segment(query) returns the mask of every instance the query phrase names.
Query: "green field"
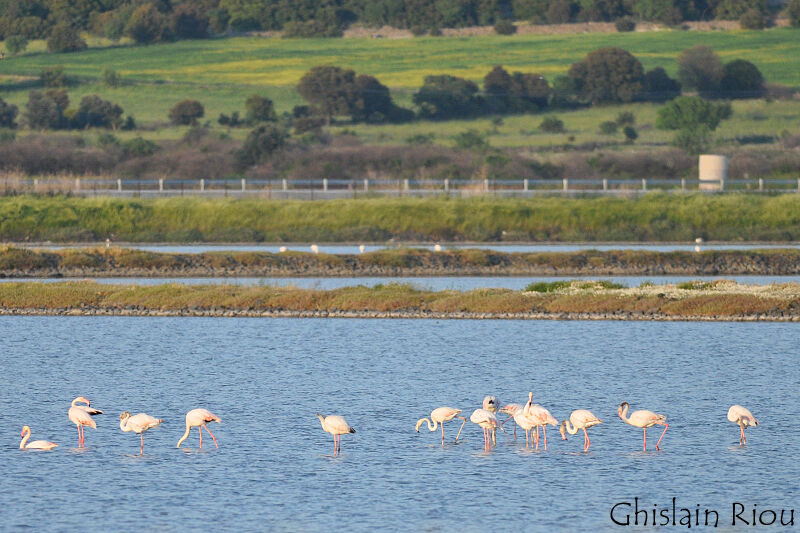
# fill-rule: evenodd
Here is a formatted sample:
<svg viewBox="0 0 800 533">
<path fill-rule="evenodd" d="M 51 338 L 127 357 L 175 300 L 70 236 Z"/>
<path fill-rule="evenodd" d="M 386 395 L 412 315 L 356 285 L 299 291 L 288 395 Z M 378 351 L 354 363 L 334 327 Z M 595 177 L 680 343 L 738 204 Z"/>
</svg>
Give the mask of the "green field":
<svg viewBox="0 0 800 533">
<path fill-rule="evenodd" d="M 611 198 L 557 198 L 513 199 L 481 198 L 461 200 L 438 198 L 424 199 L 402 198 L 314 201 L 179 198 L 148 200 L 20 196 L 0 198 L 0 241 L 92 241 L 105 240 L 141 242 L 322 242 L 407 240 L 476 241 L 690 241 L 699 238 L 724 241 L 800 241 L 800 195 L 754 196 L 731 194 L 718 196 L 694 195 L 668 195 L 652 193 L 637 199 Z"/>
<path fill-rule="evenodd" d="M 510 70 L 542 73 L 550 79 L 567 71 L 570 65 L 591 51 L 604 46 L 617 46 L 627 49 L 639 58 L 647 69 L 661 65 L 674 76 L 676 70 L 675 57 L 683 50 L 697 44 L 710 45 L 725 61 L 737 58 L 750 60 L 759 67 L 768 81 L 795 87 L 800 85 L 800 30 L 783 28 L 760 31 L 707 32 L 671 30 L 621 34 L 533 35 L 396 39 L 286 39 L 247 37 L 189 41 L 147 46 L 122 45 L 91 48 L 82 52 L 66 54 L 46 54 L 35 42 L 30 52 L 0 61 L 0 97 L 18 104 L 26 102 L 29 84 L 19 82 L 16 76 L 36 76 L 46 67 L 62 64 L 69 74 L 85 81 L 98 80 L 104 67 L 112 67 L 130 84 L 116 89 L 108 89 L 99 84 L 74 87 L 71 91 L 74 103 L 84 94 L 98 93 L 118 103 L 143 122 L 165 120 L 168 108 L 181 98 L 197 98 L 205 104 L 208 118 L 215 119 L 219 113 L 243 108 L 244 99 L 255 91 L 273 98 L 279 111 L 286 111 L 301 101 L 293 88 L 301 76 L 313 66 L 333 64 L 375 76 L 394 91 L 396 100 L 402 105 L 410 105 L 410 97 L 426 75 L 447 73 L 479 81 L 495 65 L 501 64 Z"/>
</svg>

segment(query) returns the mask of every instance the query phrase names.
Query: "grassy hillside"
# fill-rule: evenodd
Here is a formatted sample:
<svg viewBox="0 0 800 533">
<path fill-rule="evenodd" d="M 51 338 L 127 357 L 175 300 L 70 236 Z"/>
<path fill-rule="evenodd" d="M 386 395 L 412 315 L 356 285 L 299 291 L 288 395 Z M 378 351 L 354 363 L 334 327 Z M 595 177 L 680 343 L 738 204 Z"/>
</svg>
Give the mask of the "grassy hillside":
<svg viewBox="0 0 800 533">
<path fill-rule="evenodd" d="M 380 241 L 390 239 L 505 241 L 541 240 L 562 241 L 685 241 L 700 237 L 710 240 L 753 240 L 776 241 L 800 240 L 800 195 L 762 196 L 725 195 L 721 196 L 649 194 L 638 199 L 604 198 L 468 199 L 369 199 L 314 202 L 186 198 L 143 200 L 20 196 L 0 198 L 0 241 L 89 241 L 106 239 L 143 242 L 176 241 L 243 242 L 266 241 Z"/>
</svg>

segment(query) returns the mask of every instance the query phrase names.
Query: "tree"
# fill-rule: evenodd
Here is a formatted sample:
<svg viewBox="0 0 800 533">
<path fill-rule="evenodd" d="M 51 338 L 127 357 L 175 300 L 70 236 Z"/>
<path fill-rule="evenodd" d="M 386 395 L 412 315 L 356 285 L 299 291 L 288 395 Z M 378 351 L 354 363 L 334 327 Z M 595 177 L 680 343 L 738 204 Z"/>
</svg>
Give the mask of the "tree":
<svg viewBox="0 0 800 533">
<path fill-rule="evenodd" d="M 82 98 L 78 109 L 72 120 L 74 127 L 78 128 L 95 127 L 110 127 L 115 129 L 122 124 L 122 119 L 123 109 L 118 105 L 103 99 L 96 95 L 90 95 Z"/>
<path fill-rule="evenodd" d="M 512 35 L 517 32 L 517 28 L 515 24 L 511 21 L 506 19 L 501 19 L 494 24 L 494 31 L 499 35 Z"/>
<path fill-rule="evenodd" d="M 703 95 L 712 95 L 719 91 L 721 81 L 724 74 L 722 62 L 710 47 L 698 45 L 681 53 L 677 58 L 678 68 L 678 79 L 683 87 L 697 90 Z"/>
<path fill-rule="evenodd" d="M 16 128 L 17 125 L 15 120 L 17 116 L 18 112 L 17 106 L 7 103 L 0 97 L 0 127 L 7 128 Z"/>
<path fill-rule="evenodd" d="M 167 21 L 164 15 L 159 12 L 153 4 L 148 3 L 141 6 L 134 10 L 127 22 L 123 33 L 138 43 L 149 43 L 164 40 L 169 36 Z"/>
<path fill-rule="evenodd" d="M 523 100 L 526 105 L 526 109 L 536 108 L 541 109 L 547 106 L 550 97 L 553 92 L 547 80 L 541 74 L 535 73 L 526 73 L 514 72 L 512 76 L 512 94 Z"/>
<path fill-rule="evenodd" d="M 122 82 L 121 77 L 116 70 L 109 67 L 105 67 L 101 73 L 103 80 L 106 86 L 111 87 L 116 87 L 120 86 Z"/>
<path fill-rule="evenodd" d="M 67 79 L 65 74 L 63 65 L 58 65 L 45 68 L 40 74 L 40 80 L 45 87 L 64 87 L 67 83 Z"/>
<path fill-rule="evenodd" d="M 618 102 L 628 102 L 641 92 L 643 86 L 644 72 L 642 65 L 631 53 L 619 48 L 612 47 L 599 49 L 589 54 L 583 61 L 573 64 L 569 71 L 568 75 L 576 81 L 578 91 L 582 98 L 593 103 Z"/>
<path fill-rule="evenodd" d="M 658 101 L 665 101 L 673 99 L 681 94 L 681 84 L 677 81 L 669 77 L 665 70 L 659 66 L 645 73 L 642 94 L 643 100 Z"/>
<path fill-rule="evenodd" d="M 6 49 L 11 55 L 16 55 L 22 52 L 27 48 L 28 44 L 28 40 L 24 36 L 15 35 L 7 37 L 5 43 Z"/>
<path fill-rule="evenodd" d="M 551 24 L 558 24 L 570 22 L 573 18 L 577 9 L 575 3 L 570 0 L 553 0 L 547 9 L 546 14 L 547 22 Z"/>
<path fill-rule="evenodd" d="M 562 133 L 566 132 L 565 126 L 562 120 L 555 116 L 551 116 L 543 119 L 539 126 L 539 129 L 545 132 L 552 133 Z"/>
<path fill-rule="evenodd" d="M 511 75 L 501 66 L 496 66 L 483 78 L 483 87 L 485 95 L 486 106 L 490 113 L 504 113 L 510 110 L 514 107 L 512 100 L 512 90 L 513 80 Z"/>
<path fill-rule="evenodd" d="M 750 10 L 755 10 L 762 14 L 767 11 L 767 0 L 722 0 L 717 2 L 714 10 L 714 14 L 717 19 L 731 20 L 735 20 L 739 19 Z"/>
<path fill-rule="evenodd" d="M 29 92 L 29 99 L 26 105 L 25 120 L 29 128 L 34 129 L 56 129 L 61 127 L 64 121 L 63 112 L 57 101 L 44 93 L 35 90 Z"/>
<path fill-rule="evenodd" d="M 273 122 L 277 120 L 277 116 L 275 112 L 273 102 L 268 98 L 253 93 L 245 102 L 246 114 L 246 121 L 250 124 L 255 124 L 259 122 Z"/>
<path fill-rule="evenodd" d="M 732 111 L 730 104 L 726 103 L 716 103 L 697 97 L 682 96 L 677 98 L 661 107 L 657 114 L 656 127 L 660 129 L 672 130 L 689 129 L 705 126 L 711 131 L 715 130 L 721 121 L 730 118 Z"/>
<path fill-rule="evenodd" d="M 198 39 L 208 37 L 209 21 L 209 17 L 201 6 L 195 5 L 189 2 L 185 2 L 175 7 L 169 17 L 169 22 L 172 33 L 179 39 Z"/>
<path fill-rule="evenodd" d="M 52 30 L 50 36 L 47 40 L 47 50 L 54 53 L 61 52 L 71 52 L 83 50 L 87 48 L 87 44 L 80 36 L 76 29 L 65 23 L 62 23 L 55 26 Z"/>
<path fill-rule="evenodd" d="M 786 12 L 788 16 L 791 26 L 795 28 L 800 28 L 800 0 L 791 0 L 787 8 Z"/>
<path fill-rule="evenodd" d="M 177 125 L 193 125 L 197 124 L 197 119 L 204 117 L 204 108 L 200 102 L 195 100 L 183 100 L 171 108 L 169 115 L 171 122 Z"/>
<path fill-rule="evenodd" d="M 760 98 L 765 92 L 763 76 L 757 67 L 752 63 L 742 59 L 732 61 L 724 65 L 723 70 L 723 75 L 721 83 L 721 90 L 722 96 L 729 98 Z"/>
<path fill-rule="evenodd" d="M 245 168 L 263 161 L 279 149 L 284 146 L 288 134 L 281 128 L 272 124 L 262 124 L 249 133 L 242 147 L 237 153 L 237 162 L 240 168 Z"/>
<path fill-rule="evenodd" d="M 336 115 L 349 115 L 351 111 L 351 104 L 354 98 L 355 84 L 355 72 L 351 70 L 345 70 L 335 66 L 319 66 L 311 69 L 300 80 L 297 89 L 301 96 L 327 118 L 328 123 Z"/>
<path fill-rule="evenodd" d="M 470 116 L 476 114 L 481 108 L 481 101 L 477 95 L 478 91 L 477 85 L 471 81 L 448 75 L 429 75 L 424 78 L 424 84 L 413 96 L 413 103 L 418 106 L 423 117 L 435 119 L 445 119 L 460 116 Z"/>
<path fill-rule="evenodd" d="M 354 84 L 353 98 L 350 111 L 353 121 L 364 121 L 372 123 L 379 123 L 396 119 L 398 115 L 397 108 L 392 100 L 389 88 L 382 84 L 374 77 L 362 74 L 355 77 Z"/>
<path fill-rule="evenodd" d="M 742 14 L 739 19 L 740 25 L 743 29 L 758 30 L 763 30 L 766 26 L 766 20 L 762 12 L 757 9 L 751 9 Z"/>
</svg>

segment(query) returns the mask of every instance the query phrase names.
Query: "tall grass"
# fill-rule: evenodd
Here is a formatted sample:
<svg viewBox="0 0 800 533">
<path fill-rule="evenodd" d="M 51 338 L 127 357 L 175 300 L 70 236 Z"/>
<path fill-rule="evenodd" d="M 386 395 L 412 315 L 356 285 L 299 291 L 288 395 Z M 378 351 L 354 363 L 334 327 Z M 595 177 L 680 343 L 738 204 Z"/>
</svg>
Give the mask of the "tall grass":
<svg viewBox="0 0 800 533">
<path fill-rule="evenodd" d="M 261 242 L 315 241 L 320 242 L 403 240 L 490 241 L 689 241 L 701 236 L 706 240 L 741 241 L 800 241 L 800 195 L 763 196 L 747 195 L 664 195 L 655 193 L 636 199 L 610 198 L 548 198 L 517 199 L 481 198 L 460 200 L 441 198 L 360 199 L 327 201 L 273 201 L 250 199 L 204 199 L 200 198 L 130 199 L 17 196 L 0 198 L 0 239 L 8 241 L 95 241 L 109 238 L 116 241 L 149 242 Z"/>
</svg>

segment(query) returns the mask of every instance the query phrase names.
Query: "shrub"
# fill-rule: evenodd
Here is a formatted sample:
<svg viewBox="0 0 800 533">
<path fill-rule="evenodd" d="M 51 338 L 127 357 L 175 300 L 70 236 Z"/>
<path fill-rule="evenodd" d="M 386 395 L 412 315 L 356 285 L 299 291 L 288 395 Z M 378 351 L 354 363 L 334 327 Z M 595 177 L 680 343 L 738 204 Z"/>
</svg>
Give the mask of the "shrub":
<svg viewBox="0 0 800 533">
<path fill-rule="evenodd" d="M 678 69 L 678 78 L 682 86 L 697 90 L 702 94 L 714 94 L 719 90 L 721 81 L 724 74 L 722 62 L 712 49 L 706 46 L 698 45 L 683 52 L 677 57 Z"/>
<path fill-rule="evenodd" d="M 455 142 L 455 148 L 462 150 L 467 150 L 479 152 L 484 151 L 489 148 L 489 144 L 486 138 L 486 135 L 473 129 L 471 129 L 455 135 L 453 138 Z"/>
<path fill-rule="evenodd" d="M 627 124 L 623 129 L 623 133 L 628 143 L 633 143 L 638 137 L 638 133 L 634 127 Z"/>
<path fill-rule="evenodd" d="M 77 30 L 69 25 L 64 23 L 59 23 L 52 30 L 50 36 L 47 40 L 47 50 L 54 53 L 63 52 L 71 52 L 83 50 L 87 48 L 87 44 L 80 36 Z"/>
<path fill-rule="evenodd" d="M 104 83 L 108 87 L 117 87 L 121 85 L 121 78 L 119 74 L 113 69 L 109 67 L 105 67 L 101 73 Z"/>
<path fill-rule="evenodd" d="M 511 21 L 507 19 L 501 19 L 494 24 L 494 31 L 499 35 L 512 35 L 517 32 L 517 28 L 515 24 Z"/>
<path fill-rule="evenodd" d="M 5 128 L 17 128 L 16 119 L 18 112 L 17 106 L 7 103 L 0 97 L 0 127 Z"/>
<path fill-rule="evenodd" d="M 250 132 L 243 145 L 237 153 L 237 162 L 240 168 L 244 168 L 263 161 L 279 149 L 284 146 L 287 136 L 286 132 L 282 129 L 272 124 L 263 124 Z"/>
<path fill-rule="evenodd" d="M 65 74 L 63 65 L 58 65 L 45 68 L 40 74 L 40 80 L 45 87 L 64 87 L 67 83 L 67 79 Z"/>
<path fill-rule="evenodd" d="M 538 128 L 542 131 L 550 133 L 562 133 L 566 132 L 565 126 L 562 120 L 554 116 L 545 117 L 540 124 Z"/>
<path fill-rule="evenodd" d="M 22 52 L 27 48 L 28 44 L 28 40 L 23 36 L 17 35 L 13 35 L 6 38 L 5 45 L 7 51 L 12 55 L 16 55 Z"/>
<path fill-rule="evenodd" d="M 73 125 L 78 128 L 91 127 L 109 127 L 118 128 L 122 123 L 122 119 L 123 109 L 118 105 L 103 99 L 96 95 L 90 95 L 82 98 L 78 110 L 72 120 Z"/>
<path fill-rule="evenodd" d="M 149 156 L 153 154 L 157 151 L 158 147 L 154 142 L 145 139 L 141 137 L 136 137 L 123 143 L 123 148 L 126 153 L 137 156 Z"/>
<path fill-rule="evenodd" d="M 25 120 L 30 129 L 56 129 L 61 127 L 64 121 L 63 111 L 57 100 L 46 94 L 39 91 L 30 91 L 29 95 L 29 99 L 26 105 Z"/>
<path fill-rule="evenodd" d="M 766 26 L 766 21 L 764 16 L 760 10 L 756 9 L 750 9 L 739 17 L 740 28 L 752 30 L 763 30 Z"/>
<path fill-rule="evenodd" d="M 413 96 L 413 103 L 419 107 L 420 115 L 427 118 L 438 119 L 445 119 L 475 115 L 481 110 L 481 101 L 477 95 L 479 87 L 472 81 L 448 75 L 429 75 L 424 78 L 424 84 Z"/>
<path fill-rule="evenodd" d="M 721 95 L 730 98 L 758 98 L 764 95 L 765 89 L 763 76 L 757 67 L 751 62 L 744 60 L 734 60 L 724 65 L 723 71 L 724 73 L 721 83 Z"/>
<path fill-rule="evenodd" d="M 665 101 L 673 99 L 681 94 L 681 86 L 679 82 L 669 77 L 664 69 L 659 66 L 645 73 L 642 94 L 643 99 L 653 101 Z"/>
<path fill-rule="evenodd" d="M 636 118 L 633 112 L 627 111 L 623 111 L 618 114 L 615 122 L 619 126 L 634 125 L 636 122 Z"/>
<path fill-rule="evenodd" d="M 246 121 L 250 124 L 255 124 L 259 122 L 273 122 L 277 120 L 277 116 L 275 112 L 273 102 L 268 98 L 253 93 L 245 102 L 246 116 Z"/>
<path fill-rule="evenodd" d="M 579 94 L 585 99 L 593 103 L 614 102 L 629 102 L 642 91 L 644 78 L 644 71 L 640 62 L 631 53 L 619 48 L 612 47 L 595 50 L 588 55 L 583 61 L 573 64 L 570 69 L 568 75 L 576 81 Z"/>
<path fill-rule="evenodd" d="M 658 110 L 656 124 L 656 128 L 671 130 L 692 129 L 697 127 L 704 126 L 710 131 L 715 130 L 721 121 L 730 117 L 732 110 L 729 103 L 713 103 L 698 97 L 680 97 L 668 103 Z"/>
<path fill-rule="evenodd" d="M 287 38 L 334 38 L 343 36 L 343 28 L 337 25 L 328 25 L 316 20 L 308 20 L 306 21 L 291 21 L 284 25 L 282 37 Z"/>
<path fill-rule="evenodd" d="M 442 36 L 443 34 L 441 30 L 438 26 L 434 26 L 429 29 L 428 34 L 429 36 L 436 37 Z"/>
<path fill-rule="evenodd" d="M 701 125 L 694 128 L 685 128 L 678 130 L 673 140 L 674 145 L 690 154 L 697 155 L 707 151 L 711 145 L 711 131 L 706 125 Z"/>
<path fill-rule="evenodd" d="M 550 293 L 570 287 L 572 282 L 570 281 L 555 281 L 553 282 L 537 282 L 529 284 L 524 290 L 528 292 Z"/>
<path fill-rule="evenodd" d="M 192 5 L 192 2 L 184 2 L 175 7 L 169 17 L 169 24 L 172 32 L 177 38 L 184 39 L 196 39 L 208 37 L 209 19 L 200 6 Z"/>
<path fill-rule="evenodd" d="M 184 100 L 172 107 L 169 113 L 170 120 L 173 124 L 180 125 L 193 125 L 197 123 L 197 119 L 204 117 L 204 108 L 201 103 L 195 100 Z"/>
<path fill-rule="evenodd" d="M 601 134 L 605 135 L 609 135 L 616 134 L 618 129 L 618 124 L 613 121 L 605 121 L 599 124 L 598 130 Z"/>
<path fill-rule="evenodd" d="M 432 145 L 435 138 L 435 134 L 431 133 L 426 134 L 415 134 L 410 136 L 405 139 L 407 144 L 420 146 L 427 145 Z"/>
<path fill-rule="evenodd" d="M 636 24 L 632 18 L 628 17 L 619 18 L 615 23 L 616 30 L 619 32 L 631 32 L 635 30 Z"/>
<path fill-rule="evenodd" d="M 426 35 L 427 31 L 427 30 L 424 26 L 420 25 L 414 25 L 410 27 L 410 30 L 413 36 L 418 37 Z"/>
<path fill-rule="evenodd" d="M 791 26 L 795 28 L 800 28 L 800 0 L 791 0 L 786 10 Z"/>
<path fill-rule="evenodd" d="M 169 37 L 169 30 L 166 18 L 157 9 L 153 4 L 148 3 L 142 5 L 133 11 L 124 28 L 124 34 L 140 44 L 145 44 L 165 40 Z"/>
</svg>

